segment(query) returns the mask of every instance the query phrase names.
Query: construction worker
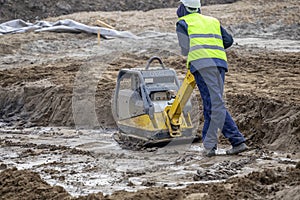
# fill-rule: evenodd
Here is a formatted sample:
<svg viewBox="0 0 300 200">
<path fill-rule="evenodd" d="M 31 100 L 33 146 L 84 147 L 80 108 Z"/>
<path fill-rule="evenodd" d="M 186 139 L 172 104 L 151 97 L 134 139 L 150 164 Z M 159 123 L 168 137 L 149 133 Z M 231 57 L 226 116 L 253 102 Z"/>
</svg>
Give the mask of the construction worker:
<svg viewBox="0 0 300 200">
<path fill-rule="evenodd" d="M 224 82 L 225 74 L 228 70 L 226 54 L 225 49 L 231 46 L 233 42 L 232 36 L 222 27 L 217 19 L 208 16 L 202 15 L 200 9 L 201 5 L 200 0 L 181 0 L 181 3 L 178 8 L 177 13 L 179 19 L 176 25 L 176 30 L 178 38 L 179 44 L 181 48 L 182 55 L 187 56 L 187 67 L 194 76 L 202 98 L 203 103 L 204 125 L 202 133 L 202 137 L 204 149 L 204 155 L 208 156 L 208 157 L 216 155 L 218 139 L 218 129 L 220 129 L 225 137 L 230 141 L 232 148 L 226 151 L 226 154 L 231 155 L 237 154 L 249 149 L 245 143 L 245 139 L 238 129 L 236 124 L 227 110 L 224 103 L 223 98 Z"/>
</svg>

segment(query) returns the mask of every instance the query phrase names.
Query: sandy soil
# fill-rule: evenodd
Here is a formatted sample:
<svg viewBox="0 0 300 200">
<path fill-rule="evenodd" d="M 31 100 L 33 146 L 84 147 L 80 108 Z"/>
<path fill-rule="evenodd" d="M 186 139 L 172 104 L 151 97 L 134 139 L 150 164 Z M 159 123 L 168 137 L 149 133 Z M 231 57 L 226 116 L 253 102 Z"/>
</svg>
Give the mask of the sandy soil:
<svg viewBox="0 0 300 200">
<path fill-rule="evenodd" d="M 297 1 L 291 0 L 277 1 L 244 0 L 231 4 L 204 6 L 201 12 L 218 17 L 237 39 L 233 47 L 228 51 L 229 69 L 226 79 L 226 103 L 252 150 L 237 156 L 228 157 L 223 155 L 228 144 L 224 138 L 220 137 L 219 157 L 205 158 L 201 156 L 202 146 L 198 144 L 169 148 L 144 150 L 140 152 L 123 149 L 113 140 L 112 136 L 116 129 L 110 106 L 118 69 L 144 66 L 148 58 L 154 55 L 160 56 L 167 66 L 175 69 L 181 79 L 185 73 L 185 58 L 180 55 L 174 28 L 176 21 L 175 8 L 153 10 L 146 12 L 137 11 L 119 12 L 86 12 L 46 19 L 52 21 L 59 19 L 72 19 L 88 24 L 94 24 L 98 18 L 112 25 L 119 30 L 128 30 L 140 36 L 140 40 L 126 39 L 101 40 L 100 46 L 95 35 L 79 34 L 31 33 L 0 36 L 0 175 L 0 199 L 170 199 L 300 199 L 300 188 L 299 172 L 300 150 L 300 80 L 299 6 Z M 192 96 L 201 103 L 197 90 Z M 199 123 L 199 134 L 203 119 Z"/>
<path fill-rule="evenodd" d="M 26 20 L 32 21 L 39 20 L 44 18 L 49 17 L 64 15 L 76 12 L 85 11 L 121 11 L 136 10 L 147 11 L 152 9 L 176 7 L 179 3 L 179 0 L 170 0 L 166 1 L 162 0 L 116 0 L 112 1 L 98 0 L 85 0 L 81 1 L 75 0 L 68 1 L 58 0 L 45 0 L 41 1 L 37 0 L 26 1 L 20 0 L 0 0 L 0 23 L 9 20 L 19 18 Z M 202 5 L 208 5 L 224 3 L 232 3 L 238 0 L 206 0 L 202 1 Z"/>
</svg>

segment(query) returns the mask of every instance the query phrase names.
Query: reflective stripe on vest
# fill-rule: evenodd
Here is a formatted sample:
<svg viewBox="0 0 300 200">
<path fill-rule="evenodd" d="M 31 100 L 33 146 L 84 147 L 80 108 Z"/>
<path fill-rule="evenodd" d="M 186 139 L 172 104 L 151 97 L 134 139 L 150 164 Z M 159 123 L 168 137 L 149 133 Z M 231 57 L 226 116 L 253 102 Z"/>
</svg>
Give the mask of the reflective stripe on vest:
<svg viewBox="0 0 300 200">
<path fill-rule="evenodd" d="M 198 13 L 192 13 L 194 14 L 189 14 L 178 19 L 183 20 L 187 23 L 188 27 L 188 33 L 190 40 L 190 48 L 187 61 L 187 65 L 188 69 L 191 61 L 210 58 L 214 58 L 223 60 L 227 62 L 227 59 L 224 47 L 221 33 L 220 24 L 218 20 L 212 17 L 202 15 Z"/>
</svg>

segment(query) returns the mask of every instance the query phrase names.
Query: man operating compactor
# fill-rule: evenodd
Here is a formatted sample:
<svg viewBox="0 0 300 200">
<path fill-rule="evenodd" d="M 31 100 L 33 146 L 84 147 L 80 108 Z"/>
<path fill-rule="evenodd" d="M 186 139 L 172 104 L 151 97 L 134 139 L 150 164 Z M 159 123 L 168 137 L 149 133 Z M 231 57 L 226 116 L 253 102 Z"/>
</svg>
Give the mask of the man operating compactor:
<svg viewBox="0 0 300 200">
<path fill-rule="evenodd" d="M 202 15 L 200 9 L 201 5 L 200 0 L 181 0 L 181 3 L 177 10 L 178 20 L 176 27 L 179 43 L 183 55 L 187 57 L 187 67 L 193 75 L 195 79 L 203 101 L 204 125 L 202 133 L 202 137 L 204 148 L 204 155 L 209 157 L 217 155 L 216 154 L 218 139 L 218 129 L 220 129 L 225 137 L 230 141 L 232 148 L 226 151 L 226 154 L 231 155 L 240 153 L 249 149 L 245 143 L 245 138 L 240 132 L 236 124 L 227 110 L 223 100 L 223 95 L 225 74 L 228 70 L 227 59 L 225 49 L 231 46 L 233 42 L 232 36 L 222 27 L 217 19 L 208 16 Z"/>
</svg>

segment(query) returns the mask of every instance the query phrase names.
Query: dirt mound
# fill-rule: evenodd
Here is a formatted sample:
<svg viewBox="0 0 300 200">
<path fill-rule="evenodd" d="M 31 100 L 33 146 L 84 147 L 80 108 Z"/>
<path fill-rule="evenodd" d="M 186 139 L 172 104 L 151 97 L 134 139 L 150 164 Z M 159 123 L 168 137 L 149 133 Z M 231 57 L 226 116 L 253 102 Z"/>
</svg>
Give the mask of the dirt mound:
<svg viewBox="0 0 300 200">
<path fill-rule="evenodd" d="M 15 168 L 11 169 L 8 169 L 0 173 L 0 193 L 1 199 L 8 199 L 12 200 L 16 199 L 55 199 L 59 200 L 64 199 L 70 199 L 70 195 L 66 192 L 64 188 L 57 186 L 52 187 L 44 181 L 41 178 L 37 173 L 26 170 L 18 170 Z"/>
<path fill-rule="evenodd" d="M 247 137 L 251 146 L 257 146 L 263 144 L 275 150 L 288 150 L 294 152 L 299 152 L 300 148 L 300 129 L 299 125 L 300 117 L 300 106 L 272 100 L 255 96 L 243 95 L 227 95 L 227 99 L 231 99 L 228 105 L 234 116 L 236 117 L 237 123 L 240 129 Z"/>
<path fill-rule="evenodd" d="M 23 126 L 25 121 L 30 122 L 25 125 L 31 127 L 31 124 L 41 126 L 45 124 L 57 124 L 62 122 L 66 125 L 71 125 L 73 124 L 71 115 L 72 111 L 71 105 L 72 91 L 71 83 L 65 82 L 63 86 L 51 83 L 47 81 L 40 80 L 48 77 L 52 77 L 62 73 L 70 74 L 71 81 L 78 69 L 74 64 L 60 68 L 48 66 L 54 70 L 49 71 L 42 68 L 34 67 L 24 70 L 19 71 L 18 69 L 9 72 L 5 70 L 1 72 L 0 77 L 7 81 L 4 85 L 2 84 L 0 103 L 2 108 L 0 115 L 6 116 L 13 120 L 4 120 L 4 122 L 9 122 L 13 121 L 18 122 L 18 126 Z M 6 84 L 15 85 L 14 88 L 6 89 Z M 33 81 L 36 82 L 32 84 L 28 83 Z M 23 80 L 20 82 L 16 80 Z M 14 77 L 11 76 L 15 73 Z"/>
<path fill-rule="evenodd" d="M 96 0 L 88 0 L 82 1 L 74 0 L 70 1 L 60 0 L 45 0 L 41 1 L 35 0 L 30 1 L 14 0 L 0 0 L 0 23 L 9 20 L 19 18 L 32 21 L 50 17 L 58 16 L 82 11 L 117 11 L 140 10 L 145 11 L 153 9 L 160 8 L 177 7 L 179 0 L 171 0 L 167 1 L 161 0 L 120 0 L 116 1 Z M 204 0 L 203 5 L 215 4 L 224 3 L 232 3 L 238 0 Z"/>
</svg>

